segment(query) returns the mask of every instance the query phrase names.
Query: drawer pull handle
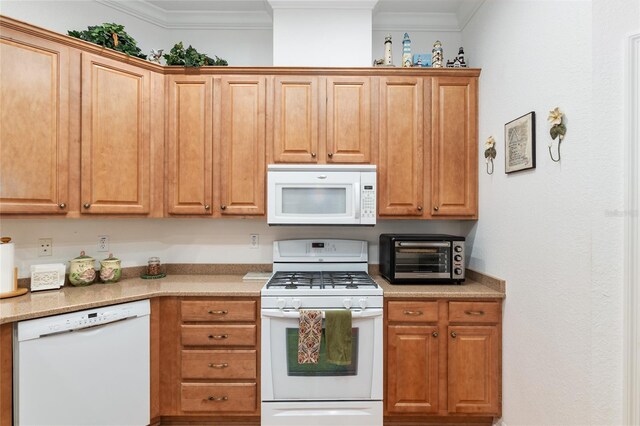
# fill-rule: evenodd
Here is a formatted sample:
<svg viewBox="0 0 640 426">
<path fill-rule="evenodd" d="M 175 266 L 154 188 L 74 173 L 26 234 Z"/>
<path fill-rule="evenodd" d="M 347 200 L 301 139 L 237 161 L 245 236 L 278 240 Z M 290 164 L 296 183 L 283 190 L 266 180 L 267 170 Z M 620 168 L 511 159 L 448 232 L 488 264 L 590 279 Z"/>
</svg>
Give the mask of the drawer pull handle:
<svg viewBox="0 0 640 426">
<path fill-rule="evenodd" d="M 483 311 L 473 311 L 467 310 L 466 309 L 465 314 L 469 315 L 473 315 L 480 316 L 485 314 L 485 312 Z"/>
<path fill-rule="evenodd" d="M 208 335 L 208 338 L 211 339 L 221 340 L 222 339 L 226 339 L 228 338 L 228 334 L 224 334 L 222 335 Z"/>
<path fill-rule="evenodd" d="M 215 368 L 220 369 L 228 367 L 228 363 L 224 363 L 218 364 L 209 363 L 208 366 L 211 368 Z"/>
<path fill-rule="evenodd" d="M 210 310 L 209 309 L 208 314 L 217 315 L 225 315 L 229 312 L 226 310 Z"/>
<path fill-rule="evenodd" d="M 206 399 L 209 401 L 220 402 L 229 400 L 227 396 L 216 397 L 214 396 L 210 396 Z"/>
<path fill-rule="evenodd" d="M 405 310 L 404 313 L 404 315 L 414 316 L 418 316 L 423 315 L 423 312 L 421 311 L 413 311 Z"/>
</svg>

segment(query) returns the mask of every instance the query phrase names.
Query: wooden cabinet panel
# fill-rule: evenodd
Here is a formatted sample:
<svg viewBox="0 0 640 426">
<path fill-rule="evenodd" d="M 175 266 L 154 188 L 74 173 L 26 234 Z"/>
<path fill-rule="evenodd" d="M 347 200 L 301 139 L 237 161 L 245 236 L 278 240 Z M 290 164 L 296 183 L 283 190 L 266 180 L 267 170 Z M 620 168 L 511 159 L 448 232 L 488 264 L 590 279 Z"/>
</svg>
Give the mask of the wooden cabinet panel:
<svg viewBox="0 0 640 426">
<path fill-rule="evenodd" d="M 318 78 L 313 76 L 305 77 L 290 76 L 284 77 L 277 76 L 274 80 L 274 90 L 273 161 L 278 162 L 315 163 L 318 159 L 318 98 Z"/>
<path fill-rule="evenodd" d="M 213 169 L 212 106 L 212 82 L 210 77 L 190 76 L 170 76 L 168 83 L 169 96 L 168 113 L 169 128 L 167 148 L 167 162 L 168 174 L 167 191 L 168 214 L 212 215 Z"/>
<path fill-rule="evenodd" d="M 461 301 L 459 302 L 449 302 L 449 321 L 457 323 L 491 323 L 495 324 L 500 322 L 501 318 L 501 305 L 497 302 L 485 302 Z"/>
<path fill-rule="evenodd" d="M 181 311 L 182 321 L 203 321 L 212 322 L 235 321 L 255 321 L 256 317 L 256 301 L 239 301 L 217 300 L 205 300 L 201 301 L 181 301 Z"/>
<path fill-rule="evenodd" d="M 221 180 L 221 214 L 226 215 L 265 215 L 265 151 L 266 141 L 265 136 L 266 80 L 265 76 L 231 76 L 222 78 L 221 85 L 221 156 L 220 160 Z"/>
<path fill-rule="evenodd" d="M 438 409 L 438 382 L 439 345 L 438 326 L 410 326 L 392 325 L 388 327 L 387 342 L 387 412 L 392 413 L 436 413 Z"/>
<path fill-rule="evenodd" d="M 255 383 L 219 383 L 215 384 L 199 383 L 183 383 L 181 390 L 181 405 L 183 411 L 195 411 L 215 413 L 220 412 L 252 412 L 256 410 L 257 396 L 257 387 Z"/>
<path fill-rule="evenodd" d="M 82 53 L 82 109 L 81 168 L 82 172 L 81 191 L 81 213 L 86 214 L 102 213 L 147 214 L 150 210 L 150 72 L 137 67 L 90 54 Z"/>
<path fill-rule="evenodd" d="M 387 316 L 389 321 L 406 322 L 438 322 L 438 301 L 390 301 L 388 304 L 388 311 Z"/>
<path fill-rule="evenodd" d="M 68 212 L 69 201 L 68 184 L 69 167 L 68 154 L 70 139 L 69 129 L 70 87 L 70 49 L 65 46 L 39 38 L 3 28 L 0 38 L 0 127 L 0 213 L 23 213 L 64 214 Z"/>
<path fill-rule="evenodd" d="M 490 414 L 499 414 L 499 405 L 501 389 L 500 370 L 501 361 L 500 350 L 500 335 L 497 326 L 448 326 L 448 408 L 451 413 Z"/>
<path fill-rule="evenodd" d="M 434 79 L 432 97 L 433 101 L 432 116 L 432 172 L 431 176 L 432 198 L 431 215 L 436 216 L 477 216 L 477 78 L 453 78 L 439 77 Z"/>
<path fill-rule="evenodd" d="M 252 346 L 256 344 L 256 325 L 228 325 L 181 325 L 182 343 L 185 346 Z"/>
<path fill-rule="evenodd" d="M 255 350 L 203 350 L 199 351 L 191 350 L 184 350 L 182 353 L 182 378 L 193 379 L 256 379 L 256 363 L 257 359 Z"/>
<path fill-rule="evenodd" d="M 326 161 L 330 163 L 369 163 L 371 159 L 371 91 L 370 77 L 327 77 L 326 82 L 327 95 L 326 100 Z"/>
<path fill-rule="evenodd" d="M 407 77 L 385 77 L 380 79 L 379 161 L 378 174 L 378 214 L 382 216 L 422 216 L 423 205 L 423 79 Z"/>
</svg>

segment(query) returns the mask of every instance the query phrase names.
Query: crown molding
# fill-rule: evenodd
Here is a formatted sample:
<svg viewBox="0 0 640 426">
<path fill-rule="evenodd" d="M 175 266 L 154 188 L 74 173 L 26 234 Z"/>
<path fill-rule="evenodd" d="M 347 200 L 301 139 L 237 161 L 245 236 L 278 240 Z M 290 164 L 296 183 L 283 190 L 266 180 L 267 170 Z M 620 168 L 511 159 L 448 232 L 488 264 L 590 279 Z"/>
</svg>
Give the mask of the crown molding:
<svg viewBox="0 0 640 426">
<path fill-rule="evenodd" d="M 457 12 L 458 26 L 458 30 L 462 31 L 480 8 L 484 4 L 486 0 L 464 0 L 460 5 Z"/>
<path fill-rule="evenodd" d="M 378 0 L 349 0 L 345 1 L 337 0 L 266 0 L 273 10 L 280 9 L 336 9 L 343 10 L 350 9 L 373 10 L 378 2 Z"/>
<path fill-rule="evenodd" d="M 452 13 L 408 13 L 386 12 L 379 12 L 373 16 L 373 30 L 384 31 L 443 31 L 447 32 L 460 30 L 456 14 Z"/>
</svg>

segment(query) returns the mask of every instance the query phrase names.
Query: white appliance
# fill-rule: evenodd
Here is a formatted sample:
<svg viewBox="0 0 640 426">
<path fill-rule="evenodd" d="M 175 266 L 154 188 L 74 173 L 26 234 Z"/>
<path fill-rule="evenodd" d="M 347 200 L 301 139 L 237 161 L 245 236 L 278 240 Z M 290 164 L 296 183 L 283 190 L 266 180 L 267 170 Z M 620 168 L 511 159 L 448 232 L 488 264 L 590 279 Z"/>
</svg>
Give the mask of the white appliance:
<svg viewBox="0 0 640 426">
<path fill-rule="evenodd" d="M 316 225 L 376 225 L 376 165 L 268 165 L 267 200 L 268 209 L 267 220 L 269 225 L 295 225 L 299 224 Z"/>
<path fill-rule="evenodd" d="M 88 425 L 148 425 L 150 421 L 150 365 L 149 300 L 135 302 L 19 322 L 14 330 L 14 424 L 21 426 Z"/>
<path fill-rule="evenodd" d="M 383 426 L 383 291 L 366 272 L 368 268 L 367 241 L 325 239 L 307 240 L 274 241 L 274 274 L 261 290 L 262 347 L 261 354 L 261 425 L 266 426 L 340 426 Z M 336 309 L 350 309 L 352 313 L 353 346 L 351 365 L 335 366 L 322 361 L 317 364 L 297 364 L 297 345 L 300 309 L 315 309 L 324 311 Z"/>
</svg>

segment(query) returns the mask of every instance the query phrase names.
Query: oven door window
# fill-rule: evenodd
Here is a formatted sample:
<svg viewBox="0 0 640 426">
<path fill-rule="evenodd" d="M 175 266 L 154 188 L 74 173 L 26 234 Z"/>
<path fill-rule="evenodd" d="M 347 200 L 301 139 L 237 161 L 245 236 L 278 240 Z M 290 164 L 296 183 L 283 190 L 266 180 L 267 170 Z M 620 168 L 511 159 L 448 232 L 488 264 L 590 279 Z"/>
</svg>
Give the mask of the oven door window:
<svg viewBox="0 0 640 426">
<path fill-rule="evenodd" d="M 357 354 L 358 346 L 358 337 L 359 333 L 357 328 L 352 328 L 352 361 L 350 365 L 337 365 L 328 362 L 326 352 L 325 330 L 323 329 L 322 333 L 318 363 L 316 364 L 298 364 L 298 350 L 299 328 L 286 328 L 287 350 L 287 374 L 290 376 L 352 376 L 357 374 L 358 368 L 358 358 Z"/>
</svg>

